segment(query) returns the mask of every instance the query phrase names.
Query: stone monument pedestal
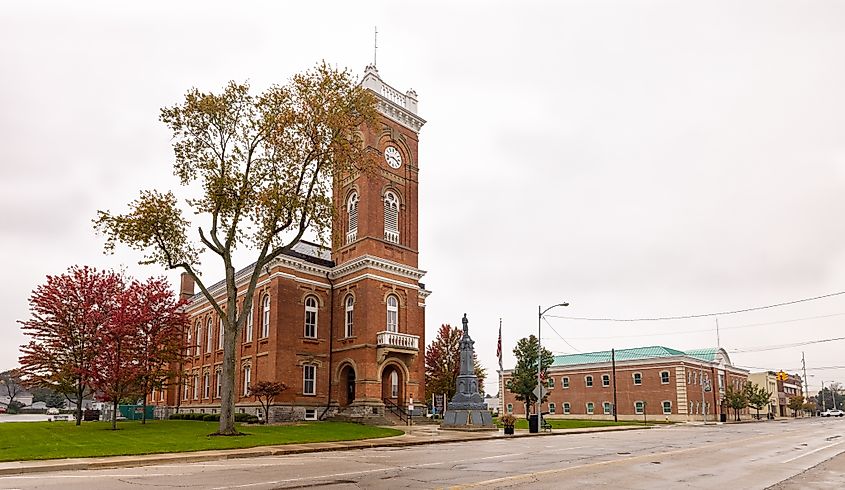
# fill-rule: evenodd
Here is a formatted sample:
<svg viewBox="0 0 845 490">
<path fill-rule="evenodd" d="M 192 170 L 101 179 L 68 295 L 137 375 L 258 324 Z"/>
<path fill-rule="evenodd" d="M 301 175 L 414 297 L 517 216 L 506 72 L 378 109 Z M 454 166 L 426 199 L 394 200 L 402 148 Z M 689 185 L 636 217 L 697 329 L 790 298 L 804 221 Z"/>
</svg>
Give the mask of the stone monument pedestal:
<svg viewBox="0 0 845 490">
<path fill-rule="evenodd" d="M 499 430 L 492 422 L 492 416 L 484 403 L 478 388 L 478 380 L 474 371 L 474 343 L 471 339 L 468 332 L 468 321 L 465 313 L 462 320 L 463 328 L 463 336 L 460 342 L 460 354 L 461 360 L 460 373 L 457 379 L 456 388 L 456 393 L 447 407 L 440 428 L 452 430 Z"/>
</svg>

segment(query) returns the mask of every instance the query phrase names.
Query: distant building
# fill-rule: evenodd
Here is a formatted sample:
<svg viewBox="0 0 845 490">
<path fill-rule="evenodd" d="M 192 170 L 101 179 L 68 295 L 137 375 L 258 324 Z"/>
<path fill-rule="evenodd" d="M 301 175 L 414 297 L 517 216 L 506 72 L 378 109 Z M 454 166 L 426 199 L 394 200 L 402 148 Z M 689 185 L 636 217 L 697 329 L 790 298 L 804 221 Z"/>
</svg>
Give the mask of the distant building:
<svg viewBox="0 0 845 490">
<path fill-rule="evenodd" d="M 499 411 L 500 403 L 499 397 L 488 396 L 484 398 L 484 402 L 488 410 L 494 413 L 496 413 Z"/>
<path fill-rule="evenodd" d="M 677 421 L 716 420 L 728 410 L 720 405 L 726 388 L 730 386 L 739 389 L 747 382 L 748 371 L 732 365 L 727 352 L 721 348 L 711 348 L 683 351 L 660 346 L 616 350 L 616 371 L 612 370 L 611 351 L 606 351 L 556 356 L 547 380 L 549 395 L 546 403 L 542 404 L 541 411 L 553 418 L 576 418 L 613 419 L 613 387 L 616 386 L 617 414 L 620 419 L 641 419 L 647 417 Z M 525 416 L 525 405 L 506 389 L 501 389 L 505 396 L 505 410 L 516 415 Z M 505 387 L 511 378 L 512 370 L 505 370 L 504 375 Z M 742 413 L 749 413 L 746 408 Z"/>
<path fill-rule="evenodd" d="M 780 416 L 792 416 L 792 411 L 788 406 L 790 398 L 796 396 L 803 396 L 802 382 L 802 378 L 796 374 L 790 374 L 787 379 L 782 381 L 780 380 L 777 381 L 777 387 L 778 403 Z M 799 409 L 798 414 L 802 413 Z"/>
<path fill-rule="evenodd" d="M 748 376 L 748 381 L 765 388 L 771 394 L 769 404 L 760 410 L 760 416 L 766 416 L 770 414 L 776 416 L 780 416 L 781 412 L 779 408 L 779 394 L 777 377 L 777 373 L 773 371 L 767 371 L 765 372 L 753 373 Z M 757 409 L 752 409 L 755 414 Z"/>
</svg>

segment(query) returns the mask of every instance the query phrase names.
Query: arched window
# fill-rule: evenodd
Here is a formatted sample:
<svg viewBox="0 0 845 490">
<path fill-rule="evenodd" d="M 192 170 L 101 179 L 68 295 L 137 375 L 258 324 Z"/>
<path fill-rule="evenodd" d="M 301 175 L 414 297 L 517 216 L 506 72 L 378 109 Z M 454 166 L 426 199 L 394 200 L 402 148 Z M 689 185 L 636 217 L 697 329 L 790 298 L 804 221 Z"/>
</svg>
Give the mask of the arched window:
<svg viewBox="0 0 845 490">
<path fill-rule="evenodd" d="M 317 317 L 318 311 L 317 304 L 317 299 L 313 296 L 308 296 L 305 301 L 305 315 L 304 336 L 308 338 L 317 338 Z"/>
<path fill-rule="evenodd" d="M 385 240 L 395 243 L 399 243 L 399 226 L 398 222 L 399 206 L 399 201 L 396 195 L 392 192 L 388 191 L 384 197 L 384 234 Z"/>
<path fill-rule="evenodd" d="M 211 318 L 207 319 L 207 331 L 206 348 L 206 352 L 209 353 L 212 351 L 213 337 L 214 333 L 213 332 L 213 324 Z"/>
<path fill-rule="evenodd" d="M 243 395 L 248 397 L 249 393 L 249 389 L 251 384 L 251 366 L 248 365 L 243 367 Z"/>
<path fill-rule="evenodd" d="M 399 386 L 398 375 L 396 371 L 392 371 L 390 376 L 391 392 L 391 398 L 398 398 Z"/>
<path fill-rule="evenodd" d="M 269 336 L 270 322 L 270 298 L 269 294 L 263 297 L 262 304 L 262 313 L 261 338 L 266 338 Z"/>
<path fill-rule="evenodd" d="M 224 323 L 222 317 L 219 322 L 217 350 L 222 350 L 224 346 Z"/>
<path fill-rule="evenodd" d="M 387 326 L 386 330 L 390 332 L 398 332 L 398 324 L 399 326 L 398 317 L 398 300 L 395 296 L 391 295 L 387 297 Z"/>
<path fill-rule="evenodd" d="M 193 342 L 193 329 L 190 327 L 188 327 L 187 332 L 186 339 L 187 355 L 191 355 L 194 351 Z M 199 320 L 196 323 L 196 328 L 199 329 Z"/>
<path fill-rule="evenodd" d="M 346 207 L 348 215 L 348 228 L 346 238 L 346 242 L 347 244 L 351 243 L 357 239 L 358 217 L 358 195 L 354 191 L 348 198 Z"/>
<path fill-rule="evenodd" d="M 245 333 L 245 341 L 250 343 L 253 339 L 254 333 L 254 311 L 251 307 L 247 313 Z"/>
<path fill-rule="evenodd" d="M 354 305 L 354 298 L 352 295 L 348 295 L 345 300 L 345 337 L 353 337 L 353 327 Z"/>
<path fill-rule="evenodd" d="M 195 333 L 194 355 L 199 356 L 201 352 L 201 321 L 198 320 L 196 324 Z"/>
</svg>

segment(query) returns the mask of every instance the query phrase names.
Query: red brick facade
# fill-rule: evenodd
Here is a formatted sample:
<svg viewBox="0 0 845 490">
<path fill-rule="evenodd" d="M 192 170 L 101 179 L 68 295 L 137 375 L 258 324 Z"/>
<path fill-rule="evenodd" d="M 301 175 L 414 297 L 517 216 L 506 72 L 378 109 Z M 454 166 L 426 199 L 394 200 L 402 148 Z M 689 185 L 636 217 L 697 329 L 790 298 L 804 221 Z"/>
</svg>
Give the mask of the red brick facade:
<svg viewBox="0 0 845 490">
<path fill-rule="evenodd" d="M 377 95 L 380 116 L 376 126 L 361 128 L 367 147 L 379 157 L 373 170 L 336 182 L 333 193 L 337 209 L 331 250 L 303 241 L 292 252 L 277 259 L 259 279 L 252 307 L 252 322 L 245 325 L 237 349 L 236 405 L 241 412 L 257 413 L 260 405 L 246 394 L 246 384 L 261 380 L 283 381 L 289 388 L 278 399 L 270 420 L 311 419 L 340 414 L 352 417 L 382 415 L 386 400 L 405 406 L 411 397 L 420 401 L 424 395 L 424 361 L 420 349 L 424 349 L 425 299 L 429 293 L 419 281 L 425 272 L 418 269 L 418 132 L 424 121 L 416 116 L 416 96 L 412 91 L 404 96 L 382 82 L 374 68 L 368 67 L 363 84 Z M 221 405 L 216 383 L 223 357 L 219 319 L 202 295 L 194 295 L 188 308 L 192 323 L 186 338 L 191 354 L 182 368 L 182 383 L 152 397 L 163 409 L 215 413 Z M 225 304 L 225 287 L 210 287 L 220 303 Z M 245 287 L 250 267 L 240 272 L 239 286 Z M 193 284 L 183 282 L 183 292 L 193 293 Z"/>
<path fill-rule="evenodd" d="M 713 362 L 687 355 L 621 360 L 617 360 L 615 377 L 617 404 L 617 414 L 620 419 L 650 419 L 683 421 L 690 420 L 702 420 L 706 413 L 710 421 L 717 420 L 725 410 L 721 405 L 722 394 L 729 383 L 735 388 L 743 386 L 747 380 L 748 372 L 731 366 L 725 352 L 720 349 Z M 611 361 L 554 366 L 549 369 L 549 394 L 541 409 L 548 417 L 613 419 L 613 390 L 614 378 Z M 516 400 L 514 395 L 505 389 L 504 409 L 518 415 L 525 415 L 524 403 Z M 506 387 L 512 371 L 504 371 L 504 382 Z M 702 391 L 709 381 L 711 392 Z M 589 409 L 592 403 L 592 414 Z"/>
</svg>

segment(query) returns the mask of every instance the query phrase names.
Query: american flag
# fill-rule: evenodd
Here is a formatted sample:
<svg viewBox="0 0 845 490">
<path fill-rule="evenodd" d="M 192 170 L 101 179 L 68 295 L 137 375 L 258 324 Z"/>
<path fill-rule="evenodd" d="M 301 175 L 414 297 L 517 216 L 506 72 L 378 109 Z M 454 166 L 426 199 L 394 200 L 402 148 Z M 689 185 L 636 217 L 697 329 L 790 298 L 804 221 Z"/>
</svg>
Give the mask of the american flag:
<svg viewBox="0 0 845 490">
<path fill-rule="evenodd" d="M 501 320 L 500 318 L 499 332 L 498 337 L 497 350 L 497 354 L 499 365 L 500 372 L 502 369 L 503 371 L 502 352 L 502 337 L 501 324 Z"/>
</svg>

